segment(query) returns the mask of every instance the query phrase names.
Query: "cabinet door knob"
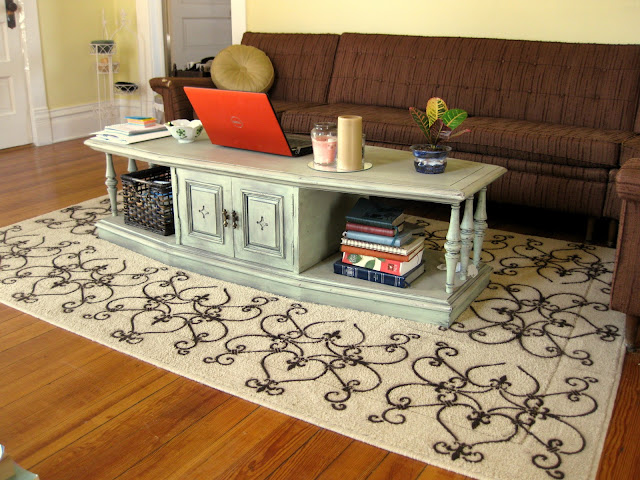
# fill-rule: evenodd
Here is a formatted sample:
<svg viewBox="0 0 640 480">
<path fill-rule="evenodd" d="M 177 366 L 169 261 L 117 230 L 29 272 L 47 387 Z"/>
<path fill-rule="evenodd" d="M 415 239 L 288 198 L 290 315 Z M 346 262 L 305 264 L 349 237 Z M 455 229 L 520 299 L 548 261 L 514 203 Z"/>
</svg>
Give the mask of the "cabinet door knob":
<svg viewBox="0 0 640 480">
<path fill-rule="evenodd" d="M 232 212 L 232 228 L 235 229 L 237 228 L 238 224 L 238 219 L 239 219 L 238 215 L 234 209 Z"/>
<path fill-rule="evenodd" d="M 222 210 L 223 222 L 223 226 L 226 227 L 228 226 L 229 215 L 226 209 L 224 209 Z"/>
</svg>

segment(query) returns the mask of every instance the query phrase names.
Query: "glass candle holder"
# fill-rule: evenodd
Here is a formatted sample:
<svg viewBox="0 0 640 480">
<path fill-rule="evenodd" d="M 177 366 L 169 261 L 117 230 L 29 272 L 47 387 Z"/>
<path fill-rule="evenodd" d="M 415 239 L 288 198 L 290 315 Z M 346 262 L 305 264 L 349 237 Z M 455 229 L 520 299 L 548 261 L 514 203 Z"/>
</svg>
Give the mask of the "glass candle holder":
<svg viewBox="0 0 640 480">
<path fill-rule="evenodd" d="M 321 165 L 332 165 L 336 163 L 337 143 L 337 124 L 332 122 L 322 122 L 320 123 L 316 123 L 314 127 L 311 131 L 311 135 L 314 160 L 314 164 Z"/>
</svg>

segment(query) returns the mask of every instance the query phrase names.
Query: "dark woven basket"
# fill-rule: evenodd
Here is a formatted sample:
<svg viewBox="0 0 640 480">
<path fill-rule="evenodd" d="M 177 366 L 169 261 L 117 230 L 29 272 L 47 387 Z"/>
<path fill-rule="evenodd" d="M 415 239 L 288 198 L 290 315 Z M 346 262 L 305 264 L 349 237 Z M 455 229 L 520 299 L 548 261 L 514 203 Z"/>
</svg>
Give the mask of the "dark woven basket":
<svg viewBox="0 0 640 480">
<path fill-rule="evenodd" d="M 126 224 L 140 227 L 165 236 L 173 234 L 174 229 L 173 201 L 170 169 L 166 167 L 154 167 L 154 168 L 122 175 L 122 180 L 124 204 L 124 220 Z"/>
</svg>

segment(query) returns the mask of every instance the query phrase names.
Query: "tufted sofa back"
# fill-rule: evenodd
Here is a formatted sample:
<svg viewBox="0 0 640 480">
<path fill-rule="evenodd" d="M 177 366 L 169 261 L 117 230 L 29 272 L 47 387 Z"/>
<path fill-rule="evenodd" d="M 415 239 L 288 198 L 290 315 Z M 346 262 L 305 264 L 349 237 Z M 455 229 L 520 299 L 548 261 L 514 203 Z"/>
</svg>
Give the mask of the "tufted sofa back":
<svg viewBox="0 0 640 480">
<path fill-rule="evenodd" d="M 579 126 L 640 132 L 638 109 L 640 94 L 640 45 L 607 45 L 471 38 L 400 36 L 394 35 L 345 33 L 340 36 L 328 97 L 329 103 L 363 104 L 405 108 L 412 106 L 424 107 L 429 97 L 438 96 L 446 100 L 450 108 L 463 108 L 473 116 L 496 117 Z"/>
<path fill-rule="evenodd" d="M 272 99 L 300 102 L 307 102 L 326 103 L 331 75 L 333 70 L 335 54 L 340 36 L 336 34 L 279 34 L 247 32 L 243 35 L 242 44 L 253 46 L 265 52 L 272 62 L 275 72 L 275 78 L 273 86 L 269 92 Z"/>
</svg>

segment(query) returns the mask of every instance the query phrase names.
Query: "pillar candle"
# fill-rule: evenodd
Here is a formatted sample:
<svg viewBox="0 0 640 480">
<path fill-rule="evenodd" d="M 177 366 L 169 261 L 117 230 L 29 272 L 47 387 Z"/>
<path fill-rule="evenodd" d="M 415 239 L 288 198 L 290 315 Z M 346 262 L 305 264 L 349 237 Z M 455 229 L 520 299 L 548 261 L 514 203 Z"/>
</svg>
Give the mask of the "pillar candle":
<svg viewBox="0 0 640 480">
<path fill-rule="evenodd" d="M 353 115 L 338 116 L 338 147 L 337 170 L 349 171 L 356 170 L 360 170 L 363 168 L 362 159 L 362 117 Z"/>
</svg>

